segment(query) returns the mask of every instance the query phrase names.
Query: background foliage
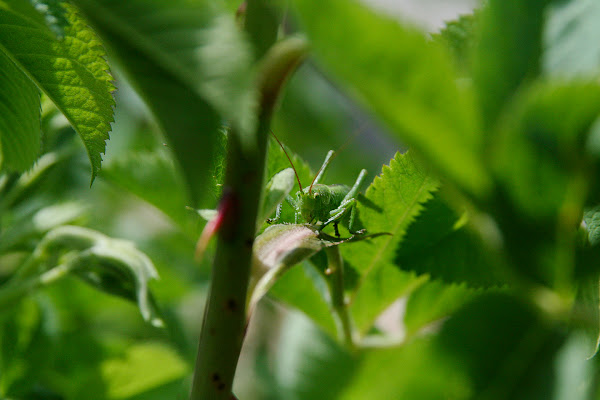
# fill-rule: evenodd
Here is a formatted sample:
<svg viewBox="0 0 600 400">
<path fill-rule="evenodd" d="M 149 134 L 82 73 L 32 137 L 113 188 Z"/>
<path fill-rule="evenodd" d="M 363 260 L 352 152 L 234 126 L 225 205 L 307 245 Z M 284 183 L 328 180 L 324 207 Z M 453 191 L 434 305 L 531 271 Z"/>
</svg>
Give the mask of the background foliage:
<svg viewBox="0 0 600 400">
<path fill-rule="evenodd" d="M 442 399 L 600 399 L 596 353 L 599 327 L 599 207 L 600 103 L 598 26 L 600 9 L 594 0 L 508 2 L 491 0 L 430 35 L 354 1 L 330 0 L 317 2 L 298 0 L 275 10 L 266 1 L 250 29 L 282 21 L 278 39 L 295 34 L 304 35 L 312 46 L 311 56 L 289 81 L 271 125 L 275 133 L 286 144 L 304 187 L 308 185 L 328 149 L 341 147 L 324 182 L 351 184 L 363 167 L 369 171 L 369 184 L 358 197 L 359 221 L 368 232 L 391 234 L 338 246 L 345 261 L 344 309 L 354 325 L 353 350 L 341 344 L 324 253 L 290 263 L 253 314 L 233 388 L 239 399 Z M 251 42 L 242 31 L 236 2 L 133 0 L 127 2 L 108 0 L 1 0 L 0 5 L 0 398 L 15 399 L 142 399 L 187 398 L 210 271 L 211 248 L 198 266 L 193 249 L 205 221 L 193 210 L 215 208 L 225 167 L 226 137 L 233 128 L 243 135 L 256 129 L 256 72 L 270 39 Z M 266 179 L 290 166 L 278 144 L 269 142 Z M 284 205 L 283 221 L 293 222 L 292 210 Z"/>
</svg>

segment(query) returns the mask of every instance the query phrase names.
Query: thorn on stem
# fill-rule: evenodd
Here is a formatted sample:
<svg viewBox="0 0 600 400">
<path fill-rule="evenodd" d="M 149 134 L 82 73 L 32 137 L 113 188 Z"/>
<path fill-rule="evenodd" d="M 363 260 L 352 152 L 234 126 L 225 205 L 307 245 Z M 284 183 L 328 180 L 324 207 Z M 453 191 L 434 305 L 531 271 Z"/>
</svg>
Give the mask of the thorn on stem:
<svg viewBox="0 0 600 400">
<path fill-rule="evenodd" d="M 206 224 L 197 242 L 195 252 L 195 259 L 199 262 L 201 260 L 210 240 L 219 230 L 222 227 L 224 220 L 232 214 L 234 206 L 234 199 L 232 194 L 228 192 L 224 192 L 224 193 L 219 204 L 217 216 Z"/>
</svg>

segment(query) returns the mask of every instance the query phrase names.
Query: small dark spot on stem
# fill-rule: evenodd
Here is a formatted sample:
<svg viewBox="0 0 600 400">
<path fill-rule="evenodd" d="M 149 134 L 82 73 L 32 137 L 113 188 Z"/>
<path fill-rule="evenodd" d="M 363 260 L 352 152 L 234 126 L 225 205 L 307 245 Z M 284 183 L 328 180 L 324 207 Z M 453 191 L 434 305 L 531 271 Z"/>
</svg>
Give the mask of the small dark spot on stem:
<svg viewBox="0 0 600 400">
<path fill-rule="evenodd" d="M 244 242 L 244 244 L 246 247 L 250 247 L 250 249 L 253 245 L 254 241 L 253 239 L 246 239 Z"/>
<path fill-rule="evenodd" d="M 209 331 L 209 335 L 211 336 L 215 336 L 216 332 L 214 328 L 210 328 Z"/>
<path fill-rule="evenodd" d="M 220 375 L 217 373 L 213 373 L 212 378 L 213 382 L 219 382 L 220 380 Z"/>
<path fill-rule="evenodd" d="M 226 305 L 226 309 L 229 311 L 234 312 L 238 309 L 237 301 L 234 299 L 231 298 L 227 300 Z"/>
<path fill-rule="evenodd" d="M 220 391 L 224 390 L 226 385 L 224 385 L 226 384 L 222 382 L 217 385 L 217 389 Z"/>
</svg>

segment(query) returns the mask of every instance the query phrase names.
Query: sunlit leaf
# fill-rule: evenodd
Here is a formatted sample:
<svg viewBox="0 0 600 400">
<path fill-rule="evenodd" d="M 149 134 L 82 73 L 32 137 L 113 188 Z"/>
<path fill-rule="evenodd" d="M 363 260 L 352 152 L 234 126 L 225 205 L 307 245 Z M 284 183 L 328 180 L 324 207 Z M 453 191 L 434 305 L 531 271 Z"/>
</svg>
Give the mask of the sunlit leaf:
<svg viewBox="0 0 600 400">
<path fill-rule="evenodd" d="M 358 209 L 360 218 L 369 233 L 387 232 L 392 235 L 382 236 L 366 241 L 343 245 L 341 249 L 347 268 L 359 276 L 354 284 L 350 283 L 350 308 L 357 326 L 362 333 L 368 330 L 376 316 L 400 296 L 408 293 L 427 279 L 427 277 L 416 277 L 414 273 L 407 272 L 395 264 L 395 255 L 404 238 L 408 228 L 424 209 L 423 204 L 430 200 L 439 184 L 411 154 L 397 154 L 388 167 L 384 166 L 382 174 L 378 176 L 366 191 L 364 200 L 359 201 Z"/>
<path fill-rule="evenodd" d="M 103 153 L 113 117 L 114 101 L 111 94 L 114 89 L 102 45 L 96 36 L 70 5 L 63 3 L 69 25 L 64 27 L 64 36 L 60 39 L 46 26 L 41 16 L 31 5 L 14 0 L 0 3 L 0 51 L 14 62 L 54 103 L 67 118 L 83 140 L 91 162 L 93 180 L 99 170 Z M 28 146 L 33 145 L 29 139 Z"/>
</svg>

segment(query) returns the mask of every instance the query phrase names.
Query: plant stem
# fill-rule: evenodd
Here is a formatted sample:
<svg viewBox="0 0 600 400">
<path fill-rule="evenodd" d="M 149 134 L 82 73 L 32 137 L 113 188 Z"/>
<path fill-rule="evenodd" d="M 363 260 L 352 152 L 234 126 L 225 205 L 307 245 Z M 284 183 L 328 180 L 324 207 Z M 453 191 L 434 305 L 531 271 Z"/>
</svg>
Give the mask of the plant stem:
<svg viewBox="0 0 600 400">
<path fill-rule="evenodd" d="M 324 248 L 328 261 L 327 278 L 331 299 L 331 305 L 335 318 L 340 338 L 349 349 L 354 350 L 356 346 L 354 338 L 354 330 L 344 297 L 344 281 L 343 260 L 338 246 L 333 246 Z"/>
<path fill-rule="evenodd" d="M 286 79 L 306 54 L 306 42 L 295 39 L 273 47 L 262 62 L 258 82 L 261 97 L 257 131 L 252 134 L 244 134 L 234 129 L 228 134 L 228 153 L 223 195 L 219 209 L 224 215 L 218 232 L 216 253 L 213 264 L 213 276 L 204 315 L 190 399 L 195 400 L 228 400 L 232 398 L 231 389 L 246 327 L 246 299 L 251 267 L 252 248 L 256 231 L 256 222 L 263 186 L 267 141 L 271 117 L 278 94 Z"/>
</svg>

